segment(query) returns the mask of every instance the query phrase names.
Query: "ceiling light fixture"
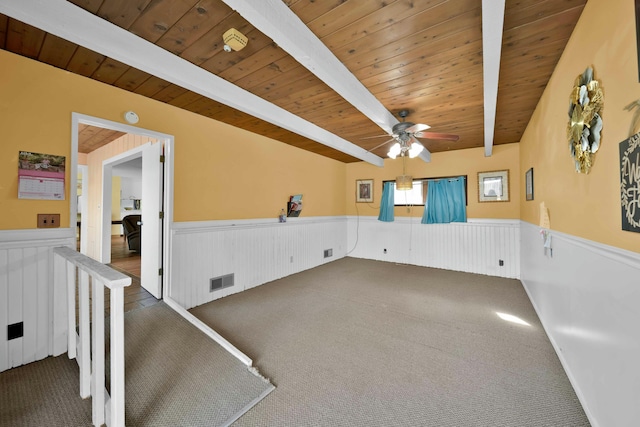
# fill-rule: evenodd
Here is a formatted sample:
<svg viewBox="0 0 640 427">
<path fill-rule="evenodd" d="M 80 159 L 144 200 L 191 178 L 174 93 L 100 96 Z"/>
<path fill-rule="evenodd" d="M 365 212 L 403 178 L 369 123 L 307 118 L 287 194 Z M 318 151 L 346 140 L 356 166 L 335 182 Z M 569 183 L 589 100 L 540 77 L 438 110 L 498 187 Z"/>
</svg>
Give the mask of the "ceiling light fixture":
<svg viewBox="0 0 640 427">
<path fill-rule="evenodd" d="M 411 145 L 408 152 L 410 158 L 414 158 L 418 156 L 423 150 L 425 148 L 420 144 L 415 142 L 411 144 Z"/>
<path fill-rule="evenodd" d="M 231 50 L 238 51 L 242 49 L 246 46 L 248 42 L 248 38 L 243 34 L 239 31 L 234 28 L 231 28 L 223 34 L 223 40 L 225 44 L 223 48 L 226 52 L 230 52 Z"/>
<path fill-rule="evenodd" d="M 395 159 L 399 153 L 400 155 L 402 150 L 400 144 L 396 142 L 394 145 L 392 145 L 388 153 L 387 154 L 390 158 Z"/>
<path fill-rule="evenodd" d="M 402 191 L 412 190 L 413 186 L 413 179 L 411 175 L 407 175 L 405 170 L 406 166 L 406 156 L 402 152 L 403 168 L 403 175 L 396 177 L 396 189 Z"/>
<path fill-rule="evenodd" d="M 398 135 L 398 142 L 394 143 L 387 154 L 390 158 L 395 159 L 399 155 L 404 156 L 408 155 L 410 158 L 414 158 L 418 156 L 424 149 L 423 145 L 418 142 L 413 137 L 413 141 L 414 142 L 410 143 L 412 138 L 406 133 L 401 133 L 403 134 Z"/>
</svg>

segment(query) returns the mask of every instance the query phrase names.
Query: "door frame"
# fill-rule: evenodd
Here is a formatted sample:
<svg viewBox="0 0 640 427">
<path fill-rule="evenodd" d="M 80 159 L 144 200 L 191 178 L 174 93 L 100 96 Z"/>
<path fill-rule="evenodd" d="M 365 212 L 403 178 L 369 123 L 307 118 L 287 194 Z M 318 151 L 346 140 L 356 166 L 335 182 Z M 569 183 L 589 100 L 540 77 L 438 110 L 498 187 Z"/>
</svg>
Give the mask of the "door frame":
<svg viewBox="0 0 640 427">
<path fill-rule="evenodd" d="M 82 172 L 81 192 L 82 194 L 81 206 L 78 206 L 78 211 L 85 220 L 81 221 L 80 230 L 80 253 L 87 255 L 87 245 L 88 235 L 87 237 L 88 225 L 86 219 L 88 215 L 88 198 L 89 170 L 88 165 L 77 165 L 77 169 Z M 72 224 L 74 222 L 72 216 Z M 77 180 L 77 173 L 76 178 Z"/>
<path fill-rule="evenodd" d="M 102 178 L 101 211 L 100 232 L 101 240 L 100 257 L 99 261 L 106 264 L 111 263 L 111 243 L 110 239 L 112 227 L 112 189 L 113 167 L 137 158 L 141 158 L 144 147 L 151 143 L 147 143 L 104 160 L 102 164 L 102 168 L 101 172 Z M 141 169 L 141 174 L 145 173 Z"/>
<path fill-rule="evenodd" d="M 89 125 L 154 138 L 164 145 L 164 171 L 162 184 L 164 188 L 162 199 L 164 210 L 164 217 L 162 227 L 162 254 L 161 259 L 163 271 L 162 280 L 162 289 L 163 295 L 170 296 L 171 285 L 170 280 L 171 241 L 170 232 L 173 221 L 173 189 L 174 165 L 173 161 L 174 143 L 174 136 L 172 135 L 108 120 L 73 112 L 72 116 L 71 143 L 71 177 L 77 177 L 78 161 L 78 129 L 80 124 Z M 70 197 L 70 210 L 71 218 L 77 218 L 77 197 Z M 99 258 L 103 258 L 102 249 L 102 231 L 98 233 L 100 241 L 98 245 L 100 254 Z M 103 210 L 99 208 L 101 217 L 98 223 L 99 230 L 103 229 Z"/>
</svg>

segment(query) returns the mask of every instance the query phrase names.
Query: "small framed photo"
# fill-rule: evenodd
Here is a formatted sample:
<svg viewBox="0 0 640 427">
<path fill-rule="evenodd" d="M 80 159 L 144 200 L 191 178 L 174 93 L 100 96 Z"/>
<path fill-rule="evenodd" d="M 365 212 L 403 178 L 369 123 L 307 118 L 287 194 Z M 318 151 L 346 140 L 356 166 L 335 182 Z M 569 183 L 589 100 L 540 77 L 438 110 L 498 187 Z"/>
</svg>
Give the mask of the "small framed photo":
<svg viewBox="0 0 640 427">
<path fill-rule="evenodd" d="M 526 192 L 526 200 L 529 201 L 534 200 L 534 193 L 533 172 L 533 168 L 531 168 L 526 172 L 525 176 L 526 188 L 525 194 Z"/>
<path fill-rule="evenodd" d="M 373 203 L 373 179 L 365 179 L 363 180 L 356 180 L 356 202 L 361 203 Z"/>
<path fill-rule="evenodd" d="M 479 202 L 509 202 L 509 170 L 503 170 L 499 171 L 478 172 L 479 194 Z"/>
</svg>

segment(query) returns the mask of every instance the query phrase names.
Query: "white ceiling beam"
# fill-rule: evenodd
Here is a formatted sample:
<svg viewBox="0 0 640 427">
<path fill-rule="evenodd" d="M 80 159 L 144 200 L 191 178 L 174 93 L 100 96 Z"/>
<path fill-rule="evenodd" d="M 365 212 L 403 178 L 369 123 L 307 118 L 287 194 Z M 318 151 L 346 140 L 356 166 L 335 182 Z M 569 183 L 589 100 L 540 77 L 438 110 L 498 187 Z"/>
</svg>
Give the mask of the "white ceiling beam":
<svg viewBox="0 0 640 427">
<path fill-rule="evenodd" d="M 318 142 L 349 155 L 377 166 L 383 166 L 383 159 L 346 140 L 267 101 L 159 47 L 64 0 L 1 0 L 0 5 L 1 13 L 126 64 L 182 87 Z"/>
<path fill-rule="evenodd" d="M 314 34 L 282 0 L 222 0 L 230 7 L 236 11 L 261 32 L 272 39 L 275 43 L 377 125 L 385 132 L 391 135 L 393 126 L 400 121 L 390 112 L 383 105 Z M 430 154 L 425 147 L 420 156 L 426 162 L 430 162 Z"/>
<path fill-rule="evenodd" d="M 505 7 L 505 0 L 482 0 L 482 23 L 483 45 L 483 67 L 484 89 L 484 138 L 485 156 L 488 157 L 492 155 L 492 151 L 494 139 L 500 64 Z"/>
</svg>

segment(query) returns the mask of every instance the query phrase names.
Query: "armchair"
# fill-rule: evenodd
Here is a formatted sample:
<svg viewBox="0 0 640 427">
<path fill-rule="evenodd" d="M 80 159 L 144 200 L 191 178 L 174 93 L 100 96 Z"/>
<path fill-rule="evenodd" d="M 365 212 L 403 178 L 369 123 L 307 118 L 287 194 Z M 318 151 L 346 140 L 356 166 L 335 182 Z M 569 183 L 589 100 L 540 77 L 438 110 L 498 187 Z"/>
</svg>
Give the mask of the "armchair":
<svg viewBox="0 0 640 427">
<path fill-rule="evenodd" d="M 122 218 L 122 223 L 126 240 L 128 244 L 129 249 L 139 253 L 141 250 L 141 215 L 129 215 Z"/>
</svg>

